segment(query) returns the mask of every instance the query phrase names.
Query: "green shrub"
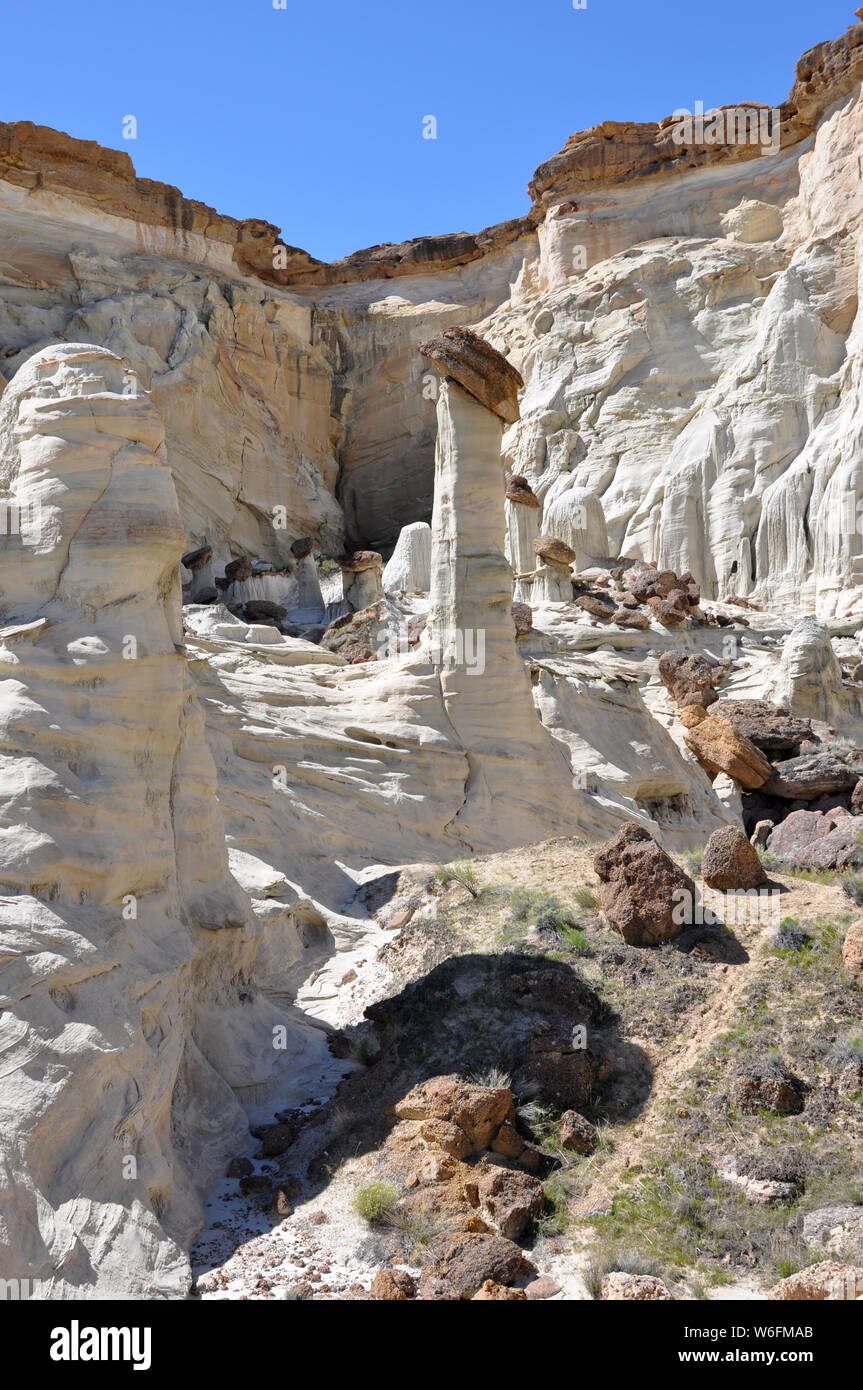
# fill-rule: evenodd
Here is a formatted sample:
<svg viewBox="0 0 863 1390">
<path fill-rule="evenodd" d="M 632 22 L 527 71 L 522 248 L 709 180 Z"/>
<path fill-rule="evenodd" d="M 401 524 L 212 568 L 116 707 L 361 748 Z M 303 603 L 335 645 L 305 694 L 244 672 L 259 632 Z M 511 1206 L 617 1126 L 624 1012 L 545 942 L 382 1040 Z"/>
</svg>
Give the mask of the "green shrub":
<svg viewBox="0 0 863 1390">
<path fill-rule="evenodd" d="M 475 898 L 479 897 L 482 890 L 477 881 L 475 871 L 468 860 L 460 858 L 447 865 L 443 865 L 437 869 L 435 877 L 444 886 L 454 883 L 461 885 Z"/>
<path fill-rule="evenodd" d="M 510 902 L 510 913 L 513 921 L 524 923 L 539 931 L 552 930 L 562 933 L 565 928 L 575 928 L 579 925 L 573 913 L 561 903 L 557 897 L 542 890 L 521 889 L 513 893 Z"/>
<path fill-rule="evenodd" d="M 379 1225 L 392 1215 L 401 1197 L 400 1191 L 394 1184 L 384 1181 L 370 1182 L 356 1190 L 353 1205 L 358 1215 L 369 1224 L 373 1226 Z"/>
<path fill-rule="evenodd" d="M 844 893 L 856 906 L 863 906 L 863 876 L 850 872 L 843 877 L 841 886 Z"/>
<path fill-rule="evenodd" d="M 704 850 L 702 848 L 695 850 L 687 850 L 682 856 L 685 867 L 691 876 L 695 876 L 700 874 Z"/>
<path fill-rule="evenodd" d="M 575 889 L 573 896 L 574 901 L 577 907 L 585 911 L 597 911 L 599 908 L 599 899 L 594 889 L 589 885 L 582 885 Z"/>
</svg>

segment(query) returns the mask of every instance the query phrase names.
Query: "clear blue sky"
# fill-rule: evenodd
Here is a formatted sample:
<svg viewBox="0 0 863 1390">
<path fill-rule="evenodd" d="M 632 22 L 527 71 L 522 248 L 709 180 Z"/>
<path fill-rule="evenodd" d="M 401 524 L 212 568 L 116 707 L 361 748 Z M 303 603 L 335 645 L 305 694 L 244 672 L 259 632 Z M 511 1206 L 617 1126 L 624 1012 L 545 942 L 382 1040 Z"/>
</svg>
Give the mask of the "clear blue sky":
<svg viewBox="0 0 863 1390">
<path fill-rule="evenodd" d="M 571 133 L 608 118 L 653 120 L 703 99 L 706 107 L 751 99 L 776 104 L 788 94 L 798 54 L 854 23 L 854 0 L 725 0 L 720 4 L 640 0 L 591 0 L 578 12 L 569 0 L 292 0 L 278 11 L 271 0 L 0 0 L 0 120 L 31 120 L 129 152 L 140 175 L 166 182 L 234 217 L 261 217 L 281 226 L 285 240 L 327 260 L 375 243 L 451 231 L 472 231 L 527 211 L 526 183 L 537 165 L 559 149 Z M 127 114 L 138 118 L 138 139 L 124 143 L 121 122 Z M 437 140 L 422 139 L 422 119 L 437 117 Z"/>
</svg>

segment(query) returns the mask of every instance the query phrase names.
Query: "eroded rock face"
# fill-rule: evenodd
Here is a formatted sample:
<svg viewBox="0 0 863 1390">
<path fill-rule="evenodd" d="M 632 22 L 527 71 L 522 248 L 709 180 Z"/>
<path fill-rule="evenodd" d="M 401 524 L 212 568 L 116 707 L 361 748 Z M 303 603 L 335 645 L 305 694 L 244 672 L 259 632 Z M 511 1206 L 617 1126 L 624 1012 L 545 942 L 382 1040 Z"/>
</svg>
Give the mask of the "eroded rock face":
<svg viewBox="0 0 863 1390">
<path fill-rule="evenodd" d="M 627 943 L 636 946 L 650 946 L 673 940 L 683 929 L 686 918 L 680 907 L 695 903 L 695 885 L 643 828 L 628 822 L 594 858 L 593 864 L 601 883 L 600 899 L 603 910 L 610 922 L 619 929 Z"/>
<path fill-rule="evenodd" d="M 61 344 L 32 356 L 0 400 L 0 479 L 6 494 L 30 517 L 24 534 L 0 545 L 2 781 L 5 823 L 0 869 L 4 1054 L 15 1088 L 4 1089 L 0 1130 L 0 1275 L 43 1279 L 51 1297 L 182 1297 L 191 1280 L 185 1246 L 202 1215 L 201 1194 L 247 1131 L 231 1085 L 267 1081 L 277 1060 L 266 1038 L 280 1014 L 264 1001 L 244 1003 L 257 943 L 249 902 L 229 872 L 213 762 L 205 740 L 201 712 L 181 654 L 179 571 L 183 534 L 158 413 L 117 356 L 88 344 Z"/>
<path fill-rule="evenodd" d="M 136 368 L 166 419 L 188 549 L 209 538 L 220 561 L 232 547 L 280 559 L 288 536 L 270 525 L 274 506 L 284 506 L 294 527 L 335 553 L 346 521 L 352 544 L 392 545 L 402 526 L 431 514 L 435 405 L 422 388 L 415 344 L 463 323 L 502 346 L 524 381 L 519 420 L 508 431 L 505 454 L 513 472 L 527 478 L 542 505 L 542 526 L 584 554 L 655 558 L 662 569 L 690 574 L 707 599 L 752 595 L 798 614 L 801 595 L 824 615 L 859 610 L 860 536 L 847 519 L 860 501 L 858 434 L 861 373 L 857 294 L 861 194 L 854 150 L 862 129 L 860 24 L 805 55 L 781 121 L 782 159 L 763 161 L 752 144 L 680 145 L 672 122 L 614 122 L 575 135 L 536 171 L 531 214 L 484 230 L 366 248 L 329 266 L 280 241 L 278 229 L 260 217 L 237 221 L 136 175 L 127 154 L 24 123 L 0 126 L 0 233 L 8 291 L 0 290 L 4 378 L 50 336 L 105 341 Z M 511 391 L 488 402 L 513 423 Z M 467 371 L 465 346 L 451 353 Z M 334 496 L 340 476 L 344 518 Z"/>
</svg>

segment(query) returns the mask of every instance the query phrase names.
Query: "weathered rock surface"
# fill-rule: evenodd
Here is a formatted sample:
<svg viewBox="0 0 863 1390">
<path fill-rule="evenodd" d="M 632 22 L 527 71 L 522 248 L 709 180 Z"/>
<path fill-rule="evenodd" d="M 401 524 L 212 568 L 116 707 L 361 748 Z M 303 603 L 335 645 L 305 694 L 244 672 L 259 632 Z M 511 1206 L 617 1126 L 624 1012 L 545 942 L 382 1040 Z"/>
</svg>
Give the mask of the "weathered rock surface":
<svg viewBox="0 0 863 1390">
<path fill-rule="evenodd" d="M 806 1268 L 779 1281 L 768 1293 L 768 1299 L 774 1301 L 852 1301 L 863 1299 L 863 1268 L 844 1264 L 834 1261 L 825 1261 Z"/>
<path fill-rule="evenodd" d="M 863 863 L 863 848 L 861 844 L 858 818 L 839 812 L 826 812 L 798 810 L 790 813 L 769 835 L 766 845 L 782 866 L 812 871 L 849 867 Z"/>
<path fill-rule="evenodd" d="M 655 1276 L 647 1275 L 636 1275 L 619 1271 L 602 1276 L 600 1298 L 605 1301 L 671 1301 L 671 1295 L 663 1280 Z"/>
<path fill-rule="evenodd" d="M 518 371 L 494 348 L 470 329 L 456 326 L 446 329 L 437 337 L 421 345 L 420 352 L 435 364 L 441 373 L 454 381 L 479 402 L 507 423 L 513 423 L 519 418 L 518 393 L 524 384 Z"/>
<path fill-rule="evenodd" d="M 836 793 L 852 791 L 858 780 L 859 769 L 828 753 L 810 754 L 774 763 L 770 778 L 760 786 L 764 793 L 790 800 L 811 800 Z"/>
<path fill-rule="evenodd" d="M 706 707 L 714 703 L 718 698 L 714 687 L 718 676 L 722 673 L 722 669 L 712 664 L 701 655 L 689 655 L 675 651 L 664 652 L 658 664 L 660 678 L 677 704 L 683 708 L 694 703 Z"/>
<path fill-rule="evenodd" d="M 4 848 L 0 873 L 4 995 L 1 1029 L 7 1074 L 16 1078 L 11 1092 L 4 1087 L 0 1133 L 0 1274 L 44 1280 L 51 1297 L 181 1297 L 191 1282 L 186 1244 L 202 1216 L 202 1194 L 248 1131 L 232 1086 L 267 1084 L 285 1061 L 267 1044 L 274 1024 L 290 1020 L 267 1000 L 247 995 L 258 940 L 250 903 L 229 872 L 224 829 L 201 711 L 182 659 L 179 580 L 183 535 L 158 412 L 117 356 L 88 344 L 62 344 L 31 357 L 0 400 L 0 478 L 7 495 L 23 507 L 40 497 L 39 527 L 0 551 L 2 702 Z"/>
<path fill-rule="evenodd" d="M 485 1175 L 479 1180 L 478 1191 L 480 1210 L 487 1223 L 501 1235 L 516 1241 L 531 1228 L 533 1223 L 541 1216 L 545 1204 L 542 1186 L 538 1180 L 525 1173 L 500 1168 Z"/>
<path fill-rule="evenodd" d="M 565 1149 L 587 1155 L 591 1153 L 596 1149 L 598 1141 L 598 1134 L 595 1126 L 583 1116 L 572 1110 L 568 1110 L 561 1117 L 559 1134 L 560 1142 Z"/>
<path fill-rule="evenodd" d="M 693 722 L 687 724 L 684 741 L 705 768 L 712 774 L 725 773 L 747 789 L 759 788 L 766 783 L 772 772 L 771 765 L 764 755 L 750 740 L 739 733 L 731 723 L 710 713 L 701 718 L 699 703 L 686 706 L 686 712 Z"/>
<path fill-rule="evenodd" d="M 711 888 L 724 891 L 756 889 L 768 881 L 757 852 L 740 828 L 729 826 L 714 831 L 707 842 L 702 859 L 701 870 L 703 881 Z"/>
<path fill-rule="evenodd" d="M 594 857 L 593 864 L 601 883 L 600 900 L 604 913 L 629 944 L 639 946 L 657 945 L 675 938 L 682 930 L 685 919 L 680 906 L 695 902 L 695 885 L 641 826 L 629 823 Z"/>
<path fill-rule="evenodd" d="M 472 1299 L 487 1280 L 509 1287 L 520 1274 L 529 1272 L 532 1266 L 522 1250 L 511 1241 L 500 1236 L 477 1233 L 434 1236 L 425 1249 L 426 1264 L 420 1280 L 419 1293 L 422 1299 Z"/>
<path fill-rule="evenodd" d="M 811 737 L 811 721 L 791 714 L 788 709 L 760 700 L 740 700 L 720 699 L 712 713 L 730 723 L 741 735 L 763 751 L 771 752 L 784 751 L 796 752 L 802 742 Z"/>
</svg>

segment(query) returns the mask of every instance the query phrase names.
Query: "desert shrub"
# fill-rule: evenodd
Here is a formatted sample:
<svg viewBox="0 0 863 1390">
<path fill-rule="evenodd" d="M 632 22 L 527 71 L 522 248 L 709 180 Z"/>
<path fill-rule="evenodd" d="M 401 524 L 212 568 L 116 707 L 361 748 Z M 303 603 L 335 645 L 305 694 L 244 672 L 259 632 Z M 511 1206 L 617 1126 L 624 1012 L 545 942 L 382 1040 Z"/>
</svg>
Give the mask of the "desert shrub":
<svg viewBox="0 0 863 1390">
<path fill-rule="evenodd" d="M 597 911 L 599 908 L 599 899 L 594 889 L 589 885 L 581 885 L 574 890 L 573 899 L 577 907 L 584 911 Z"/>
<path fill-rule="evenodd" d="M 553 934 L 565 949 L 580 955 L 592 955 L 592 948 L 576 915 L 554 895 L 542 890 L 530 889 L 520 889 L 513 893 L 510 899 L 510 917 L 513 922 L 527 925 L 540 933 Z M 595 901 L 592 890 L 586 887 L 576 891 L 576 898 L 581 893 L 583 901 Z"/>
<path fill-rule="evenodd" d="M 844 893 L 856 906 L 863 906 L 863 876 L 850 872 L 843 876 L 841 887 Z"/>
<path fill-rule="evenodd" d="M 828 1055 L 828 1060 L 837 1071 L 852 1063 L 863 1063 L 863 1032 L 851 1032 L 841 1039 L 837 1039 Z"/>
<path fill-rule="evenodd" d="M 511 1075 L 499 1067 L 493 1065 L 488 1067 L 472 1071 L 467 1079 L 474 1084 L 495 1089 L 509 1089 L 511 1085 Z"/>
<path fill-rule="evenodd" d="M 353 1201 L 354 1209 L 360 1217 L 370 1225 L 375 1226 L 382 1224 L 387 1218 L 391 1217 L 401 1197 L 400 1191 L 394 1184 L 384 1181 L 377 1181 L 366 1184 L 356 1190 Z"/>
<path fill-rule="evenodd" d="M 557 897 L 542 890 L 520 889 L 513 893 L 510 902 L 510 914 L 513 921 L 525 923 L 539 929 L 559 929 L 563 926 L 577 926 L 575 917 L 560 901 Z"/>
<path fill-rule="evenodd" d="M 583 928 L 578 926 L 572 927 L 566 926 L 561 929 L 560 933 L 567 950 L 579 955 L 587 956 L 593 954 L 593 948 Z"/>
<path fill-rule="evenodd" d="M 800 951 L 810 940 L 808 933 L 804 931 L 797 920 L 792 918 L 785 918 L 775 929 L 770 932 L 768 939 L 770 947 L 774 950 L 790 951 L 795 952 Z"/>
<path fill-rule="evenodd" d="M 437 869 L 435 876 L 438 882 L 445 886 L 454 883 L 461 885 L 475 898 L 479 897 L 482 890 L 477 881 L 475 871 L 467 859 L 458 859 L 449 864 L 441 866 Z"/>
<path fill-rule="evenodd" d="M 622 1272 L 637 1276 L 644 1275 L 662 1277 L 662 1268 L 653 1258 L 613 1246 L 604 1246 L 593 1253 L 584 1274 L 585 1282 L 591 1297 L 596 1300 L 601 1299 L 601 1286 L 603 1277 L 613 1272 Z"/>
</svg>

